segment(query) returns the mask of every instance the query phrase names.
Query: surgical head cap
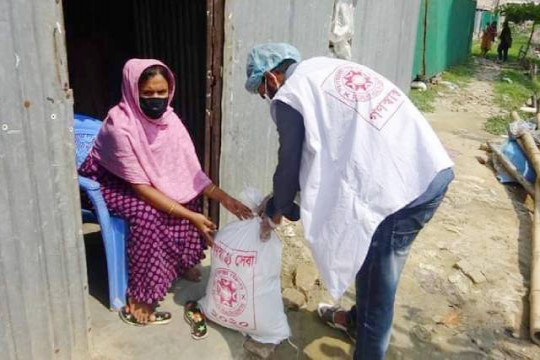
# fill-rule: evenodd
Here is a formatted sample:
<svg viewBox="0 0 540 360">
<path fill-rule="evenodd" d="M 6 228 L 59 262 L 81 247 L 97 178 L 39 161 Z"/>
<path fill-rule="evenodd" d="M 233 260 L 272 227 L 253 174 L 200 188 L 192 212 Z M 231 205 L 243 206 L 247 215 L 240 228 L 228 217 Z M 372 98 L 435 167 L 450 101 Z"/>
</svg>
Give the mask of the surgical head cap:
<svg viewBox="0 0 540 360">
<path fill-rule="evenodd" d="M 284 43 L 268 43 L 268 44 L 254 46 L 248 54 L 246 67 L 247 77 L 245 87 L 249 92 L 256 93 L 259 86 L 265 73 L 272 70 L 285 60 L 290 59 L 300 63 L 301 57 L 299 51 L 291 45 Z"/>
</svg>

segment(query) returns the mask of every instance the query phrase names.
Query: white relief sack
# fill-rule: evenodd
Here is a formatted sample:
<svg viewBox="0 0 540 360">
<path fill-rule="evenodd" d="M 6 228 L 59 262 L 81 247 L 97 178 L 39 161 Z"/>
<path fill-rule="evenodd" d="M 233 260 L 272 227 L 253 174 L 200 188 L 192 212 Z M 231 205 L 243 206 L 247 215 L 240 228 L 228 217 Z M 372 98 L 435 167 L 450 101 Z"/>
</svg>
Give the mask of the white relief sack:
<svg viewBox="0 0 540 360">
<path fill-rule="evenodd" d="M 208 319 L 225 327 L 236 330 L 248 335 L 258 342 L 277 344 L 286 339 L 290 336 L 290 330 L 284 310 L 281 294 L 280 276 L 281 266 L 281 242 L 273 231 L 268 241 L 263 242 L 260 238 L 260 217 L 249 220 L 232 222 L 220 230 L 216 236 L 212 250 L 211 271 L 206 290 L 206 294 L 199 302 Z M 261 203 L 262 197 L 256 190 L 248 189 L 243 192 L 246 204 L 254 209 Z"/>
</svg>

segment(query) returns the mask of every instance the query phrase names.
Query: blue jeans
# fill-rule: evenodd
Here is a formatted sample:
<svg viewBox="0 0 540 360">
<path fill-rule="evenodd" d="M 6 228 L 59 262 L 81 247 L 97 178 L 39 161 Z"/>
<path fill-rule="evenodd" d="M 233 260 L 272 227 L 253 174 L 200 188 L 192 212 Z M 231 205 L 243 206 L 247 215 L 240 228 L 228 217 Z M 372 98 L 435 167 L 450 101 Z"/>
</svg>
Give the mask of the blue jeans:
<svg viewBox="0 0 540 360">
<path fill-rule="evenodd" d="M 365 261 L 356 277 L 356 304 L 348 314 L 349 325 L 356 328 L 356 347 L 354 359 L 359 360 L 375 360 L 384 359 L 390 340 L 394 309 L 395 296 L 400 276 L 405 263 L 412 243 L 425 224 L 430 221 L 448 189 L 445 187 L 439 194 L 429 201 L 411 208 L 405 208 L 386 218 L 379 226 L 374 235 Z"/>
</svg>

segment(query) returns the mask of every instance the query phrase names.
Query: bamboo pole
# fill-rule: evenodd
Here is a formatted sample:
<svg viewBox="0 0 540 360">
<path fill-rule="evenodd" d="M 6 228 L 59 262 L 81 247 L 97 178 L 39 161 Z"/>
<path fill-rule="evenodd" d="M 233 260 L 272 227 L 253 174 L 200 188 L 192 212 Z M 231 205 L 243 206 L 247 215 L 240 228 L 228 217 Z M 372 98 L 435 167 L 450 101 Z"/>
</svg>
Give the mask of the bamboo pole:
<svg viewBox="0 0 540 360">
<path fill-rule="evenodd" d="M 530 335 L 533 341 L 540 345 L 540 178 L 537 174 L 535 185 L 535 193 L 539 195 L 535 197 L 535 206 L 533 222 L 532 247 L 531 266 L 530 299 Z M 540 174 L 540 151 L 536 145 L 534 139 L 530 133 L 525 133 L 518 140 L 520 144 L 526 153 L 537 173 Z"/>
<path fill-rule="evenodd" d="M 527 155 L 528 159 L 531 163 L 537 173 L 540 173 L 540 151 L 537 146 L 534 139 L 530 133 L 526 132 L 526 133 L 522 134 L 518 139 L 519 144 Z M 540 180 L 540 177 L 536 177 L 539 178 Z"/>
<path fill-rule="evenodd" d="M 531 338 L 536 344 L 540 345 L 540 227 L 540 196 L 535 198 L 535 208 L 533 226 L 534 227 L 533 234 L 532 248 L 531 265 L 531 285 L 529 298 L 530 304 L 530 334 Z M 535 188 L 536 193 L 540 194 L 540 181 L 536 181 Z"/>
<path fill-rule="evenodd" d="M 540 97 L 537 101 L 536 106 L 537 111 L 536 116 L 536 129 L 539 130 L 540 130 Z"/>
<path fill-rule="evenodd" d="M 515 111 L 514 110 L 511 114 L 512 117 L 514 121 L 520 121 L 522 120 L 518 113 Z"/>
<path fill-rule="evenodd" d="M 540 345 L 540 174 L 540 151 L 536 145 L 535 140 L 529 132 L 525 132 L 518 139 L 520 145 L 527 155 L 529 160 L 532 164 L 537 174 L 535 185 L 535 202 L 533 222 L 532 243 L 531 270 L 530 293 L 529 297 L 530 305 L 530 334 L 531 338 L 536 344 Z M 515 118 L 519 119 L 519 115 L 515 112 L 511 114 Z"/>
</svg>

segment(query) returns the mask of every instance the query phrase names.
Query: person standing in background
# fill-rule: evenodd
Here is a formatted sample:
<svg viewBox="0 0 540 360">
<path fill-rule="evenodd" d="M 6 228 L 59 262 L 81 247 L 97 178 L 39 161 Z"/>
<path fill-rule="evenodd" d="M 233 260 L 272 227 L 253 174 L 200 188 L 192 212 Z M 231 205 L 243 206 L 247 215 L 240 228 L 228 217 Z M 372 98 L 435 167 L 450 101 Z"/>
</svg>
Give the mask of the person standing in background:
<svg viewBox="0 0 540 360">
<path fill-rule="evenodd" d="M 497 22 L 493 21 L 495 22 L 492 22 L 488 29 L 489 29 L 489 34 L 490 32 L 492 42 L 496 40 L 497 34 Z"/>
<path fill-rule="evenodd" d="M 491 31 L 491 26 L 487 26 L 484 30 L 481 37 L 481 56 L 485 58 L 486 58 L 488 53 L 491 49 L 493 39 Z"/>
<path fill-rule="evenodd" d="M 507 62 L 508 58 L 508 52 L 512 45 L 512 36 L 508 21 L 505 21 L 503 25 L 503 29 L 499 37 L 500 41 L 499 45 L 498 46 L 498 60 L 500 61 Z"/>
</svg>

